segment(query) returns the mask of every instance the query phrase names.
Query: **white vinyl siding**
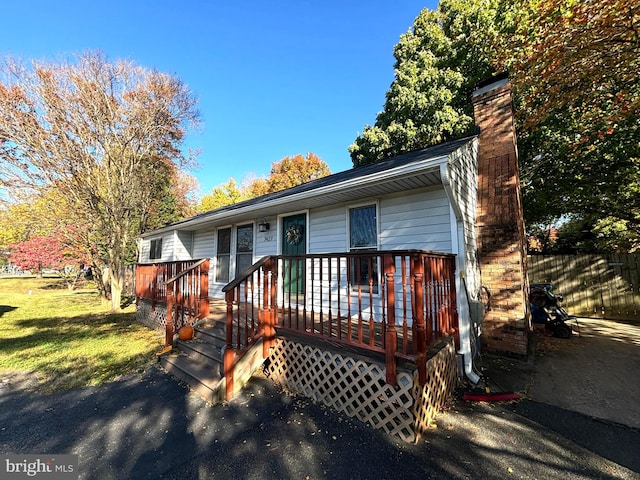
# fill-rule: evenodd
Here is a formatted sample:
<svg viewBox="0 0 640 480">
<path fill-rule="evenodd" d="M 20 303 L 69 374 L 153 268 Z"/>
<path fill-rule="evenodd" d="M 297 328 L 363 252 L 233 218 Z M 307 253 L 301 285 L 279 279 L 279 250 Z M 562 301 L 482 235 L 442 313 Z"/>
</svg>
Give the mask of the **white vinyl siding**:
<svg viewBox="0 0 640 480">
<path fill-rule="evenodd" d="M 194 233 L 193 254 L 193 259 L 198 259 L 207 258 L 212 259 L 215 254 L 215 231 L 207 230 L 209 231 L 199 231 Z"/>
<path fill-rule="evenodd" d="M 256 232 L 255 236 L 254 255 L 256 260 L 265 256 L 273 255 L 277 254 L 278 226 L 277 218 L 266 218 L 266 220 L 270 225 L 270 229 L 265 232 Z"/>
<path fill-rule="evenodd" d="M 138 262 L 141 263 L 146 263 L 149 261 L 149 257 L 150 245 L 151 239 L 141 239 L 140 242 L 139 247 Z"/>
<path fill-rule="evenodd" d="M 139 263 L 159 263 L 173 261 L 174 233 L 170 233 L 161 237 L 152 237 L 141 240 L 139 258 Z M 162 253 L 160 258 L 150 259 L 150 252 L 151 242 L 154 240 L 159 240 L 162 239 Z"/>
<path fill-rule="evenodd" d="M 173 257 L 174 261 L 190 260 L 193 258 L 191 253 L 193 249 L 193 232 L 189 231 L 177 231 L 174 247 Z"/>
<path fill-rule="evenodd" d="M 450 205 L 443 188 L 412 191 L 405 194 L 383 199 L 380 203 L 380 250 L 404 250 L 413 249 L 437 251 L 448 253 L 452 252 Z"/>
<path fill-rule="evenodd" d="M 194 232 L 193 241 L 193 259 L 201 259 L 206 258 L 210 260 L 209 267 L 209 275 L 208 279 L 209 283 L 209 296 L 213 296 L 214 278 L 215 236 L 215 230 L 202 230 Z"/>
<path fill-rule="evenodd" d="M 346 252 L 348 248 L 347 231 L 347 212 L 345 206 L 337 206 L 330 209 L 312 210 L 309 216 L 309 253 Z"/>
</svg>

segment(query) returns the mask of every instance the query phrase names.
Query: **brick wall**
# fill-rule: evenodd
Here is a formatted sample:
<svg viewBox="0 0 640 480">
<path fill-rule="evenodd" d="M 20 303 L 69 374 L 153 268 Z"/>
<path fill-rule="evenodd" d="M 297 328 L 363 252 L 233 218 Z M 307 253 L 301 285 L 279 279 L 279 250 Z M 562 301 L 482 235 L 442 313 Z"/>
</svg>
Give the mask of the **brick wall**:
<svg viewBox="0 0 640 480">
<path fill-rule="evenodd" d="M 523 355 L 527 353 L 528 337 L 531 330 L 527 294 L 525 238 L 518 170 L 517 147 L 514 123 L 511 90 L 508 80 L 500 79 L 491 84 L 476 90 L 473 95 L 474 112 L 476 124 L 480 129 L 479 141 L 477 234 L 482 283 L 488 288 L 491 294 L 491 308 L 484 320 L 482 331 L 483 344 L 486 349 Z"/>
</svg>

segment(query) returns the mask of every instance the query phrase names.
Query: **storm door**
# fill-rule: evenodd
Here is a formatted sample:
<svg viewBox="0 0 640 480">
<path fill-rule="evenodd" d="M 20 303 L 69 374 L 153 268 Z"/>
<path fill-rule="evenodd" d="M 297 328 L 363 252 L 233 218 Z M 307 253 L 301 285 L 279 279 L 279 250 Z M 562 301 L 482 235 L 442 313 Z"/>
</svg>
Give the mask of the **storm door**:
<svg viewBox="0 0 640 480">
<path fill-rule="evenodd" d="M 282 274 L 285 297 L 290 297 L 295 295 L 297 300 L 304 295 L 305 263 L 306 245 L 306 214 L 298 214 L 282 218 L 282 255 L 287 256 L 301 256 L 298 258 L 286 259 L 283 263 L 283 274 Z"/>
</svg>

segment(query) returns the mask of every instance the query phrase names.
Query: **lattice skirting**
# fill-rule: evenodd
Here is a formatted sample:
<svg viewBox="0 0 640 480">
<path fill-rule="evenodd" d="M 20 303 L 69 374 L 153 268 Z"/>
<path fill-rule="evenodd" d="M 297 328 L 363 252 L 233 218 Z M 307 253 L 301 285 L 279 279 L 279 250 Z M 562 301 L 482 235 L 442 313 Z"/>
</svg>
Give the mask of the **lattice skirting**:
<svg viewBox="0 0 640 480">
<path fill-rule="evenodd" d="M 166 309 L 165 305 L 159 304 L 152 306 L 152 303 L 144 300 L 140 300 L 136 309 L 136 320 L 150 328 L 164 331 L 166 327 Z"/>
<path fill-rule="evenodd" d="M 434 417 L 437 409 L 445 404 L 447 395 L 451 395 L 455 386 L 457 363 L 452 343 L 447 344 L 437 355 L 428 361 L 428 381 L 422 388 L 418 383 L 417 372 L 398 370 L 398 386 L 394 388 L 385 382 L 385 365 L 368 359 L 358 358 L 313 346 L 305 345 L 287 339 L 279 338 L 265 367 L 268 377 L 285 389 L 305 396 L 352 417 L 356 417 L 372 426 L 408 442 L 414 441 Z M 444 386 L 438 383 L 447 382 Z"/>
<path fill-rule="evenodd" d="M 450 400 L 456 388 L 458 380 L 458 369 L 456 353 L 453 342 L 449 339 L 438 352 L 437 354 L 429 359 L 426 366 L 427 378 L 425 385 L 421 386 L 415 377 L 413 396 L 416 400 L 414 412 L 415 418 L 415 431 L 418 438 L 430 426 L 437 412 L 442 411 Z"/>
</svg>

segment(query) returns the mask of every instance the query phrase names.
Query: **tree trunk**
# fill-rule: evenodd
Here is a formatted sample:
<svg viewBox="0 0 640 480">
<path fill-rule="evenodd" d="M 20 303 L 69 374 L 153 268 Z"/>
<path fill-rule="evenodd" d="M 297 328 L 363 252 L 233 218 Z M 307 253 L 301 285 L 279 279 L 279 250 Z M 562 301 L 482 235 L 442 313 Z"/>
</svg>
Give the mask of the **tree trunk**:
<svg viewBox="0 0 640 480">
<path fill-rule="evenodd" d="M 111 298 L 111 309 L 114 311 L 121 311 L 121 305 L 122 293 L 124 282 L 124 275 L 122 269 L 110 269 L 110 273 L 109 278 L 110 278 Z"/>
<path fill-rule="evenodd" d="M 110 300 L 109 273 L 109 269 L 105 267 L 100 267 L 96 264 L 93 264 L 92 267 L 93 277 L 96 283 L 98 291 L 102 299 L 106 300 Z"/>
</svg>

